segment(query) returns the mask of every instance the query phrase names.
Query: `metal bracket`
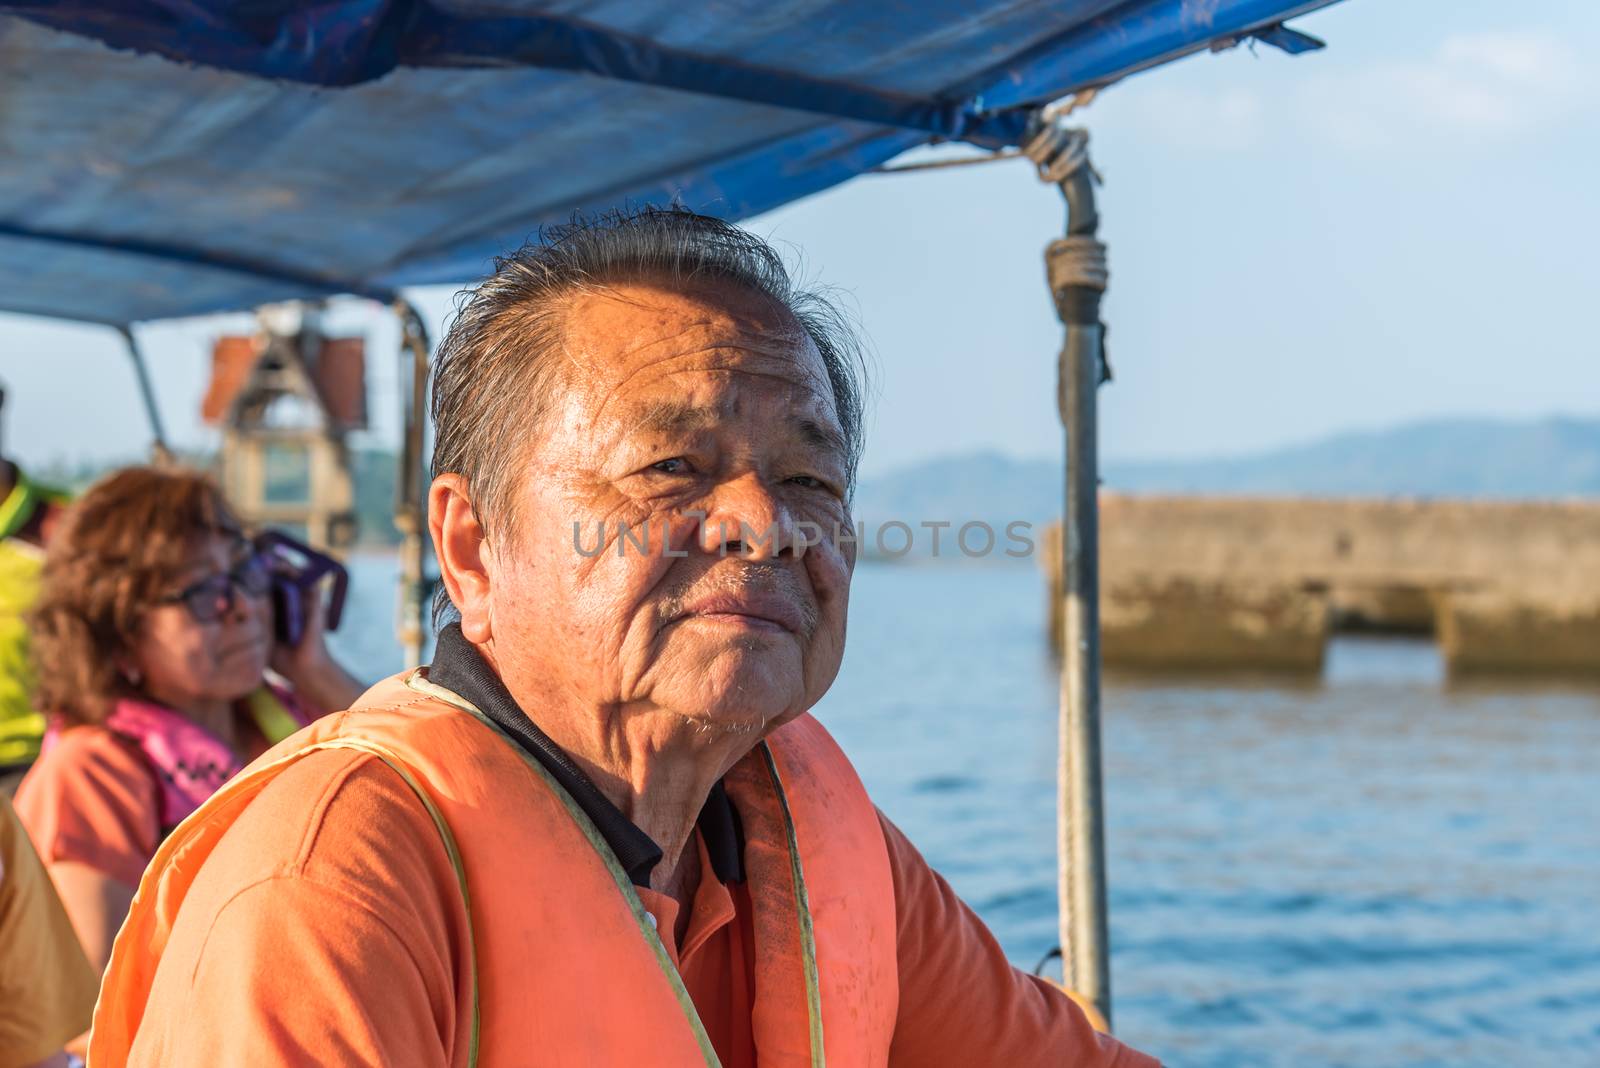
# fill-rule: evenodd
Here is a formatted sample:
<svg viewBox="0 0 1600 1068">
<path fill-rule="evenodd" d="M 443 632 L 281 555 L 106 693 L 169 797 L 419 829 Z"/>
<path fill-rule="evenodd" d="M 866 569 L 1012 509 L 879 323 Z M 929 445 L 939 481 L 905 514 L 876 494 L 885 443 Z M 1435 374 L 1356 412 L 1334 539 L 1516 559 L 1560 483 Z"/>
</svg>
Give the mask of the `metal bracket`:
<svg viewBox="0 0 1600 1068">
<path fill-rule="evenodd" d="M 1278 22 L 1247 33 L 1220 38 L 1210 43 L 1209 50 L 1214 53 L 1230 49 L 1246 42 L 1260 41 L 1293 56 L 1326 48 L 1326 41 Z"/>
<path fill-rule="evenodd" d="M 126 349 L 133 366 L 152 434 L 151 452 L 153 461 L 158 464 L 171 463 L 175 457 L 167 441 L 163 423 L 143 353 L 130 324 L 124 324 L 116 328 L 124 340 Z"/>
</svg>

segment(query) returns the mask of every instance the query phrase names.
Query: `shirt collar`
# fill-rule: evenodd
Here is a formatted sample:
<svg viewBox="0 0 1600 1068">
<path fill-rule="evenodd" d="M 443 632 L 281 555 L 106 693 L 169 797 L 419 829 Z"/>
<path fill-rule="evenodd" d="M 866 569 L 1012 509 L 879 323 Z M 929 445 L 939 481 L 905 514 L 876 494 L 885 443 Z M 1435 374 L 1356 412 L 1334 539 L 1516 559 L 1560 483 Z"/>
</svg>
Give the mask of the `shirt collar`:
<svg viewBox="0 0 1600 1068">
<path fill-rule="evenodd" d="M 664 855 L 659 845 L 604 796 L 578 765 L 521 709 L 489 664 L 464 636 L 456 622 L 440 630 L 428 679 L 471 702 L 544 767 L 594 823 L 634 885 L 648 886 L 651 873 Z M 743 835 L 738 813 L 720 780 L 713 787 L 696 822 L 718 878 L 723 882 L 743 882 Z"/>
</svg>

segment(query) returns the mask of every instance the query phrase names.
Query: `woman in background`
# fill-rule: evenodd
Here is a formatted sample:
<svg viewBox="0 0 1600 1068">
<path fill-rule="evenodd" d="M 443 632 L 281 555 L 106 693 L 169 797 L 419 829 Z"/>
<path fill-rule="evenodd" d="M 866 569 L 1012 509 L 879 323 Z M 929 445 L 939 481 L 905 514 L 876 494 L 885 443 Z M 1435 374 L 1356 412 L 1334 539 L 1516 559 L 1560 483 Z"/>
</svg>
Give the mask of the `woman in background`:
<svg viewBox="0 0 1600 1068">
<path fill-rule="evenodd" d="M 323 712 L 346 708 L 364 689 L 333 660 L 324 641 L 320 598 L 308 598 L 303 637 L 296 648 L 275 647 L 269 592 L 272 564 L 254 548 L 214 484 L 198 473 L 177 469 L 129 468 L 98 482 L 69 510 L 46 555 L 40 598 L 30 617 L 38 682 L 37 705 L 52 717 L 40 757 L 21 784 L 15 804 L 93 966 L 102 971 L 143 870 L 166 834 L 246 763 Z M 268 667 L 289 686 L 280 688 L 265 677 Z"/>
</svg>

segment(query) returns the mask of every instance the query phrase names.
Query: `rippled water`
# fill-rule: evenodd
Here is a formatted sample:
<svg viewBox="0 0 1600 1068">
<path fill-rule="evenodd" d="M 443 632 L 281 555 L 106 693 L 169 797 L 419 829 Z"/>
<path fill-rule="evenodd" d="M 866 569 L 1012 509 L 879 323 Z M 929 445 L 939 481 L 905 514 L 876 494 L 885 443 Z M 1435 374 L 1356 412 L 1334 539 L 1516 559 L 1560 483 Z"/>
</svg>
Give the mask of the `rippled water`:
<svg viewBox="0 0 1600 1068">
<path fill-rule="evenodd" d="M 1600 734 L 1600 691 L 1577 689 L 1460 689 L 1446 686 L 1435 654 L 1423 644 L 1345 640 L 1336 645 L 1321 683 L 1108 680 L 1104 732 L 1117 1032 L 1176 1066 L 1600 1066 L 1600 836 L 1595 805 Z M 818 712 L 854 759 L 875 798 L 990 924 L 1016 962 L 1029 967 L 1057 940 L 1054 854 L 1056 682 L 1041 630 L 1045 597 L 1039 577 L 1028 569 L 863 567 L 855 580 L 846 666 Z M 370 621 L 343 636 L 352 658 L 375 674 L 399 663 L 387 634 L 390 566 L 363 561 L 355 585 Z"/>
</svg>

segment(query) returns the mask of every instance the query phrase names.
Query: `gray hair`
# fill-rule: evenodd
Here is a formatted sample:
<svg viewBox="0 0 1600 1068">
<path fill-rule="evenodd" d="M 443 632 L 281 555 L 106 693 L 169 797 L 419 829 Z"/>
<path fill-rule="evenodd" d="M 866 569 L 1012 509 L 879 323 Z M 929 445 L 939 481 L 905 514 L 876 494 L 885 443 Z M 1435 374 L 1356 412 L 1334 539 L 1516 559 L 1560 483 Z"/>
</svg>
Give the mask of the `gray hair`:
<svg viewBox="0 0 1600 1068">
<path fill-rule="evenodd" d="M 825 367 L 847 448 L 847 483 L 852 492 L 862 448 L 866 365 L 861 338 L 853 322 L 826 291 L 796 285 L 779 254 L 764 240 L 727 222 L 678 208 L 647 207 L 575 219 L 572 223 L 548 229 L 513 255 L 497 259 L 493 275 L 458 298 L 458 314 L 435 353 L 431 412 L 436 430 L 431 471 L 460 473 L 471 487 L 475 510 L 487 527 L 511 517 L 516 473 L 526 468 L 514 460 L 548 406 L 562 349 L 565 300 L 582 288 L 642 280 L 727 282 L 767 298 L 791 314 L 815 346 Z"/>
</svg>

